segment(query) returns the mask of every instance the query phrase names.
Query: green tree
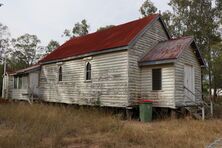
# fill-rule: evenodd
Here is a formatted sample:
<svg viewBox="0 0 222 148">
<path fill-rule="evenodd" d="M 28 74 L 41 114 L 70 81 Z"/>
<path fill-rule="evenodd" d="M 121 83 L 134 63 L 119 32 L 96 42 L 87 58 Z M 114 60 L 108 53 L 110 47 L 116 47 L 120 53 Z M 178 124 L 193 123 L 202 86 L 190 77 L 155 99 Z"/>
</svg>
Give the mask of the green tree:
<svg viewBox="0 0 222 148">
<path fill-rule="evenodd" d="M 45 56 L 50 53 L 61 45 L 58 44 L 60 43 L 54 40 L 51 40 L 48 44 L 47 46 L 38 46 L 37 52 L 36 55 L 36 61 L 38 61 Z"/>
<path fill-rule="evenodd" d="M 161 14 L 162 16 L 161 17 L 165 24 L 166 24 L 166 28 L 167 28 L 170 34 L 170 35 L 174 37 L 175 36 L 177 36 L 175 29 L 175 26 L 173 20 L 173 16 L 172 12 L 171 12 L 168 10 L 166 11 Z"/>
<path fill-rule="evenodd" d="M 145 0 L 141 7 L 140 6 L 140 10 L 139 10 L 142 16 L 144 17 L 149 15 L 150 14 L 156 13 L 157 12 L 157 8 L 154 6 L 153 2 L 152 2 L 149 0 Z"/>
<path fill-rule="evenodd" d="M 217 90 L 222 88 L 222 69 L 221 65 L 222 61 L 222 42 L 219 43 L 217 43 L 212 46 L 212 60 L 213 58 L 212 65 L 212 70 L 213 74 L 212 81 L 214 90 L 214 94 L 213 94 L 215 98 L 217 95 Z"/>
<path fill-rule="evenodd" d="M 216 0 L 216 6 L 218 18 L 220 19 L 220 23 L 222 24 L 222 0 Z"/>
<path fill-rule="evenodd" d="M 59 42 L 55 41 L 56 40 L 51 40 L 46 47 L 46 54 L 50 53 L 51 52 L 60 46 Z"/>
<path fill-rule="evenodd" d="M 217 7 L 213 7 L 213 1 L 211 0 L 194 0 L 196 1 L 190 0 L 171 0 L 169 4 L 173 9 L 174 14 L 173 19 L 173 24 L 175 28 L 175 30 L 174 30 L 178 36 L 191 35 L 195 37 L 196 42 L 202 53 L 207 63 L 207 69 L 204 74 L 208 74 L 209 90 L 212 88 L 212 57 L 211 53 L 212 45 L 216 42 L 220 41 L 220 37 L 217 31 L 219 26 L 218 19 L 217 20 L 218 9 L 215 8 Z M 211 92 L 210 90 L 210 94 L 211 96 Z"/>
<path fill-rule="evenodd" d="M 36 61 L 36 57 L 38 50 L 37 52 L 39 45 L 40 41 L 37 37 L 36 35 L 25 34 L 15 39 L 13 39 L 12 42 L 13 48 L 14 48 L 11 54 L 11 57 L 9 62 L 11 66 L 12 69 L 24 68 L 33 65 Z"/>
<path fill-rule="evenodd" d="M 116 25 L 106 25 L 108 26 L 101 27 L 97 29 L 97 32 L 100 31 L 108 29 L 114 27 Z"/>
<path fill-rule="evenodd" d="M 63 36 L 69 37 L 69 38 L 81 36 L 87 35 L 89 32 L 89 30 L 90 26 L 88 25 L 86 20 L 84 18 L 79 24 L 79 22 L 74 25 L 73 29 L 69 30 L 70 29 L 65 29 L 64 34 L 63 32 Z"/>
<path fill-rule="evenodd" d="M 4 68 L 3 63 L 5 57 L 6 59 L 6 54 L 7 56 L 9 52 L 10 40 L 10 34 L 7 26 L 6 26 L 1 23 L 0 24 L 0 77 L 1 75 L 0 84 L 0 96 L 2 93 L 2 85 L 3 81 L 2 77 L 4 72 Z"/>
<path fill-rule="evenodd" d="M 4 25 L 0 23 L 0 57 L 1 61 L 3 57 L 2 58 L 3 54 L 7 54 L 9 52 L 10 40 L 10 34 L 7 26 Z"/>
</svg>

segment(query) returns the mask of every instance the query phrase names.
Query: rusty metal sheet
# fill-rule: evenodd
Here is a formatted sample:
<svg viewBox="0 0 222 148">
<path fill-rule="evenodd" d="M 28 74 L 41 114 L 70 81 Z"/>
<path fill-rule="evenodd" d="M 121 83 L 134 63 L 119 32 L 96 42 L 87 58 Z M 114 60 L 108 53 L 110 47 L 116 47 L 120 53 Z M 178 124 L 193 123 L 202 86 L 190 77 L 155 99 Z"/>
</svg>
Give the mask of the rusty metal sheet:
<svg viewBox="0 0 222 148">
<path fill-rule="evenodd" d="M 167 40 L 169 41 L 164 41 L 159 43 L 149 52 L 139 61 L 141 62 L 146 62 L 157 61 L 166 60 L 177 59 L 182 52 L 186 47 L 190 45 L 193 40 L 193 38 L 189 36 L 187 37 L 183 37 L 175 39 Z"/>
<path fill-rule="evenodd" d="M 74 38 L 68 41 L 41 60 L 39 61 L 41 62 L 45 62 L 66 58 L 76 56 L 93 52 L 96 52 L 104 50 L 118 47 L 122 47 L 128 45 L 136 36 L 141 30 L 159 16 L 158 14 L 153 14 L 141 19 L 124 24 L 120 25 L 101 31 L 89 34 L 89 35 Z"/>
</svg>

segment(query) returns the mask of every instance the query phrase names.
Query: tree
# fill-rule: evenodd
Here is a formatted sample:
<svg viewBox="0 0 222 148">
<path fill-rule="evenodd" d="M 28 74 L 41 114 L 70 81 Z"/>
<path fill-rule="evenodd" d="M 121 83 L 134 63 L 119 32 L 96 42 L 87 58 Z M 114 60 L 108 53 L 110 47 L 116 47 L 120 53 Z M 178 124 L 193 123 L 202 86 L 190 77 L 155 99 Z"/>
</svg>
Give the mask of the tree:
<svg viewBox="0 0 222 148">
<path fill-rule="evenodd" d="M 213 79 L 212 77 L 213 82 L 214 94 L 213 93 L 214 97 L 214 99 L 217 95 L 217 90 L 221 89 L 222 87 L 222 70 L 221 66 L 222 60 L 222 42 L 218 43 L 217 43 L 212 46 L 212 56 L 213 62 L 212 60 L 212 65 Z"/>
<path fill-rule="evenodd" d="M 51 52 L 55 49 L 59 47 L 60 46 L 59 42 L 55 41 L 56 40 L 51 40 L 48 44 L 46 48 L 46 54 L 50 53 Z"/>
<path fill-rule="evenodd" d="M 9 62 L 11 66 L 11 68 L 16 69 L 21 68 L 25 68 L 34 64 L 36 60 L 37 51 L 39 46 L 40 41 L 37 37 L 36 35 L 25 34 L 15 39 L 12 40 L 13 48 L 14 48 L 12 52 L 11 57 Z"/>
<path fill-rule="evenodd" d="M 196 1 L 188 0 L 171 0 L 170 2 L 170 6 L 172 6 L 174 13 L 174 25 L 177 27 L 176 32 L 182 36 L 185 35 L 193 35 L 195 38 L 198 46 L 202 52 L 204 57 L 207 62 L 208 67 L 206 72 L 208 73 L 209 83 L 209 90 L 211 90 L 212 84 L 211 86 L 212 80 L 212 65 L 211 48 L 215 41 L 219 41 L 220 39 L 218 32 L 217 34 L 218 27 L 217 14 L 216 12 L 218 12 L 212 5 L 212 0 L 194 0 Z"/>
<path fill-rule="evenodd" d="M 156 13 L 157 12 L 157 8 L 154 6 L 153 2 L 152 2 L 149 0 L 145 0 L 141 7 L 140 6 L 140 10 L 139 10 L 142 16 L 144 17 L 149 15 L 150 14 Z"/>
<path fill-rule="evenodd" d="M 161 17 L 165 24 L 166 24 L 166 28 L 167 28 L 171 36 L 173 37 L 177 36 L 176 32 L 175 31 L 175 25 L 173 21 L 173 14 L 168 10 L 166 11 L 161 14 L 163 16 Z"/>
<path fill-rule="evenodd" d="M 97 32 L 100 31 L 108 29 L 114 27 L 116 25 L 106 25 L 108 26 L 101 27 L 97 29 Z"/>
<path fill-rule="evenodd" d="M 200 49 L 203 56 L 206 62 L 207 66 L 206 70 L 202 72 L 204 72 L 202 77 L 206 78 L 204 82 L 208 81 L 208 85 L 209 95 L 211 99 L 210 104 L 211 102 L 211 115 L 213 115 L 213 106 L 212 91 L 211 93 L 212 87 L 212 83 L 216 73 L 215 73 L 213 65 L 212 49 L 215 42 L 220 42 L 221 38 L 220 39 L 220 35 L 218 32 L 220 21 L 218 18 L 219 11 L 218 6 L 214 7 L 212 3 L 215 2 L 212 0 L 171 0 L 169 4 L 171 6 L 172 6 L 174 12 L 173 21 L 175 29 L 174 31 L 179 35 L 183 36 L 186 35 L 190 35 L 194 36 L 197 44 Z M 206 88 L 205 85 L 204 88 Z"/>
<path fill-rule="evenodd" d="M 0 76 L 2 77 L 4 73 L 4 68 L 3 63 L 4 57 L 5 59 L 7 54 L 8 54 L 10 43 L 10 34 L 7 26 L 6 26 L 1 23 L 0 24 L 0 62 L 1 60 L 0 67 Z M 2 90 L 2 86 L 3 80 L 1 77 L 0 82 L 0 90 Z M 0 91 L 0 96 L 2 93 L 2 91 Z"/>
<path fill-rule="evenodd" d="M 72 30 L 65 29 L 64 34 L 63 32 L 63 36 L 69 37 L 69 38 L 81 36 L 87 35 L 89 33 L 88 29 L 91 27 L 87 24 L 87 22 L 84 18 L 81 22 L 80 24 L 79 22 L 75 24 Z"/>
<path fill-rule="evenodd" d="M 220 22 L 222 25 L 222 0 L 216 0 L 216 9 L 218 10 L 217 13 L 219 20 L 220 18 Z"/>
<path fill-rule="evenodd" d="M 8 27 L 0 23 L 0 60 L 2 60 L 3 56 L 2 58 L 3 54 L 7 54 L 9 52 L 10 40 L 10 34 L 8 28 Z"/>
</svg>

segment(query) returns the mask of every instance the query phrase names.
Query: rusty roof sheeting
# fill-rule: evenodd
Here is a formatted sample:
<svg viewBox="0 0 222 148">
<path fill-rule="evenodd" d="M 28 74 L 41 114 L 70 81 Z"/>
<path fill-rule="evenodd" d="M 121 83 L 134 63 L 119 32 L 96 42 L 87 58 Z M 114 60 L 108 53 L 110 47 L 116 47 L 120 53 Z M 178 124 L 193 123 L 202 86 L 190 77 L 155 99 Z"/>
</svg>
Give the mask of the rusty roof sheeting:
<svg viewBox="0 0 222 148">
<path fill-rule="evenodd" d="M 194 40 L 192 36 L 186 36 L 188 37 L 184 37 L 168 40 L 169 41 L 164 41 L 159 43 L 152 49 L 141 59 L 139 63 L 145 63 L 143 62 L 150 63 L 155 63 L 154 61 L 171 61 L 178 58 L 182 52 L 186 47 L 190 46 L 193 41 L 194 43 Z M 202 59 L 200 54 L 198 49 L 196 49 L 198 53 L 197 56 L 200 56 L 198 59 L 201 59 L 201 65 L 204 65 L 204 63 L 203 59 Z"/>
<path fill-rule="evenodd" d="M 96 52 L 108 49 L 127 46 L 144 28 L 154 20 L 159 17 L 159 14 L 153 14 L 141 19 L 140 19 L 127 23 L 120 25 L 101 31 L 89 34 L 85 36 L 73 38 L 68 41 L 48 55 L 41 60 L 40 59 L 40 63 L 42 63 L 57 60 L 66 58 L 74 56 L 77 56 L 89 53 Z"/>
<path fill-rule="evenodd" d="M 181 37 L 183 38 L 168 40 L 169 41 L 164 41 L 159 43 L 144 56 L 141 60 L 141 62 L 146 61 L 146 62 L 149 61 L 167 60 L 172 59 L 177 59 L 180 54 L 182 51 L 193 39 L 192 37 Z"/>
</svg>

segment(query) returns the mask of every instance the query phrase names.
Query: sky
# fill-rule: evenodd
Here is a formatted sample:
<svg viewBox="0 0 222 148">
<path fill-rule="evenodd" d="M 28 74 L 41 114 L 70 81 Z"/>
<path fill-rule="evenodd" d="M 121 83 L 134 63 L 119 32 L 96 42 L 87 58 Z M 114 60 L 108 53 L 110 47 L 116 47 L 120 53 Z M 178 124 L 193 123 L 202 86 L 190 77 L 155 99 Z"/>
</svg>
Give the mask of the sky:
<svg viewBox="0 0 222 148">
<path fill-rule="evenodd" d="M 90 26 L 90 32 L 96 31 L 98 27 L 109 25 L 116 25 L 128 22 L 137 19 L 141 16 L 139 12 L 140 7 L 145 0 L 0 0 L 0 4 L 1 3 L 5 4 L 0 8 L 0 23 L 8 26 L 12 37 L 15 38 L 22 35 L 26 33 L 37 35 L 40 40 L 42 46 L 46 46 L 51 39 L 58 41 L 62 44 L 68 38 L 62 37 L 62 35 L 65 29 L 71 29 L 75 24 L 85 18 Z M 166 4 L 168 4 L 169 0 L 151 0 L 160 11 L 170 10 L 170 7 Z"/>
</svg>

